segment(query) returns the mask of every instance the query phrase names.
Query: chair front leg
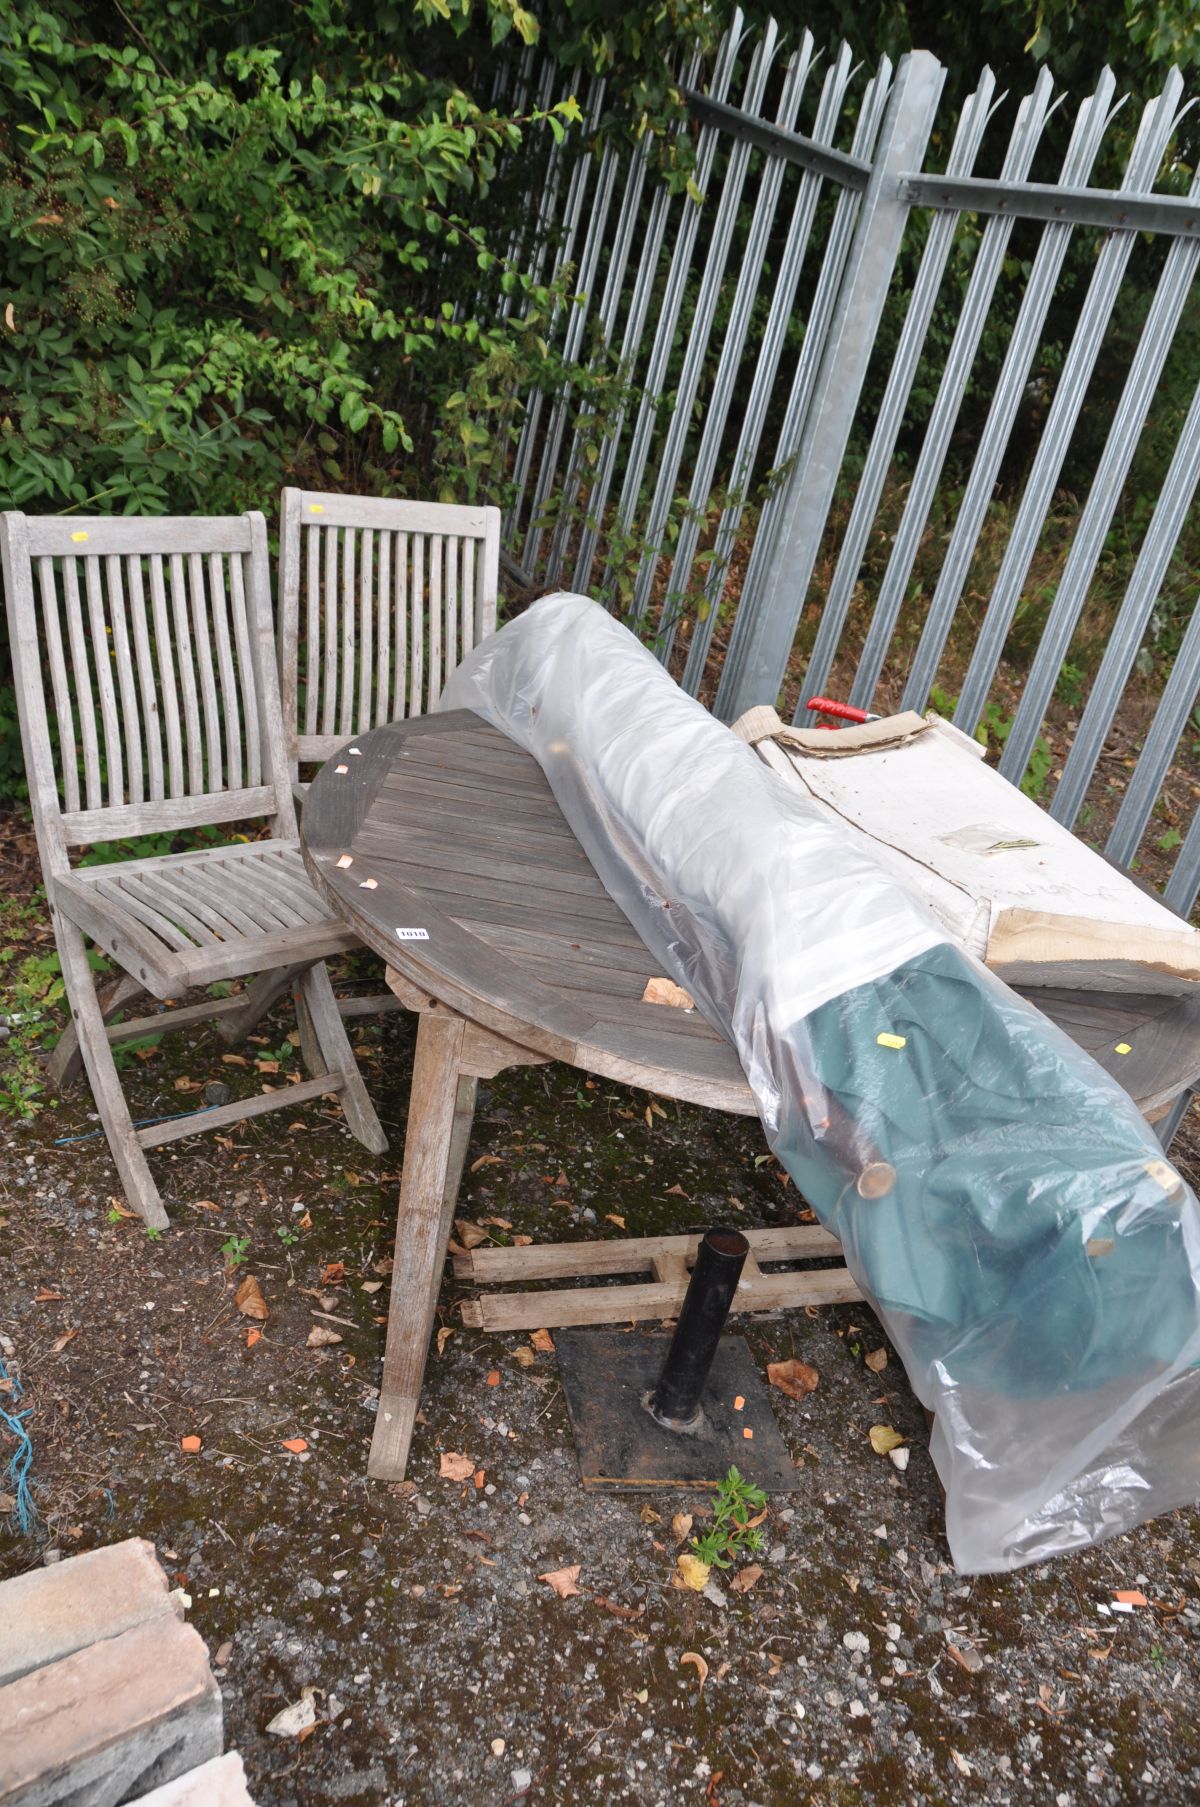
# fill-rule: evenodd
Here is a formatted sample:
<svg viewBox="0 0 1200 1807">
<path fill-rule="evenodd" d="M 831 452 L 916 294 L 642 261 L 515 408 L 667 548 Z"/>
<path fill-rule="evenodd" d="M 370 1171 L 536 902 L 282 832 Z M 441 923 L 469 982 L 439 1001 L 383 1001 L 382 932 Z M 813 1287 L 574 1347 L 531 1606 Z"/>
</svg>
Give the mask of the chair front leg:
<svg viewBox="0 0 1200 1807">
<path fill-rule="evenodd" d="M 392 1481 L 403 1480 L 415 1421 L 469 1128 L 458 1067 L 465 1035 L 463 1018 L 433 1011 L 420 1017 L 408 1115 L 382 1382 L 368 1468 L 371 1478 Z"/>
<path fill-rule="evenodd" d="M 53 907 L 51 913 L 65 987 L 79 1048 L 99 1114 L 127 1199 L 149 1228 L 165 1229 L 170 1223 L 138 1140 L 117 1072 L 81 931 Z"/>
</svg>

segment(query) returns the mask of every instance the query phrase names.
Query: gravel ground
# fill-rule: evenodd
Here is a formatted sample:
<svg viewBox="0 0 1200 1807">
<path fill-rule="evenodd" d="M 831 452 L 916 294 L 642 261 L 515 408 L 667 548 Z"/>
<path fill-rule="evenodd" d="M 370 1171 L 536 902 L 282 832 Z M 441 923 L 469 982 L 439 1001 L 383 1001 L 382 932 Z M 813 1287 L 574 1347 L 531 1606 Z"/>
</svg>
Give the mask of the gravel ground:
<svg viewBox="0 0 1200 1807">
<path fill-rule="evenodd" d="M 758 1580 L 738 1592 L 736 1566 L 701 1594 L 673 1587 L 681 1511 L 703 1529 L 704 1499 L 677 1493 L 602 1498 L 582 1493 L 553 1351 L 460 1328 L 461 1287 L 447 1278 L 408 1481 L 392 1488 L 365 1481 L 413 1030 L 408 1018 L 366 1019 L 358 1041 L 394 1152 L 373 1162 L 326 1105 L 188 1142 L 155 1158 L 174 1226 L 157 1240 L 114 1210 L 115 1177 L 85 1088 L 31 1118 L 2 1115 L 0 1323 L 8 1368 L 26 1390 L 40 1523 L 30 1539 L 0 1518 L 0 1576 L 132 1534 L 152 1538 L 209 1646 L 225 1694 L 227 1742 L 241 1750 L 261 1807 L 330 1803 L 704 1803 L 706 1807 L 811 1803 L 1182 1803 L 1200 1799 L 1197 1513 L 1177 1513 L 1094 1551 L 1005 1578 L 962 1579 L 950 1567 L 922 1414 L 873 1316 L 861 1305 L 739 1321 L 758 1365 L 795 1356 L 820 1372 L 804 1402 L 770 1396 L 803 1488 L 771 1501 Z M 483 1090 L 460 1211 L 495 1238 L 562 1239 L 793 1221 L 804 1207 L 765 1154 L 754 1124 L 648 1100 L 558 1067 L 504 1075 Z M 180 1082 L 261 1083 L 206 1035 L 145 1052 L 126 1073 L 137 1116 L 181 1109 Z M 307 1737 L 269 1735 L 267 1722 L 311 1688 L 317 1724 Z M 300 1072 L 282 1015 L 245 1054 Z M 890 1422 L 909 1440 L 906 1470 L 872 1451 L 868 1428 Z M 234 1307 L 247 1274 L 258 1279 L 271 1316 L 257 1325 Z M 541 1576 L 577 1565 L 579 1591 L 561 1598 Z M 466 1483 L 441 1477 L 444 1453 L 472 1459 Z M 1114 1590 L 1137 1588 L 1150 1604 L 1113 1613 Z M 314 1325 L 343 1340 L 310 1348 Z M 1195 1176 L 1195 1131 L 1181 1164 Z"/>
</svg>

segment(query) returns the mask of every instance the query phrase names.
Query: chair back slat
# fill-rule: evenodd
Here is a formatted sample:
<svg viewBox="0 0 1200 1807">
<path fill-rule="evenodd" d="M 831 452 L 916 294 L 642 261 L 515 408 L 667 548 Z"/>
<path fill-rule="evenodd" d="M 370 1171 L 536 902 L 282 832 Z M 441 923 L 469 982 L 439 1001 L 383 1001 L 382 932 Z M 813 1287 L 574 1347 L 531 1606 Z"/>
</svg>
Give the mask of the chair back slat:
<svg viewBox="0 0 1200 1807">
<path fill-rule="evenodd" d="M 154 554 L 147 558 L 155 650 L 157 657 L 157 679 L 156 690 L 165 731 L 167 761 L 162 795 L 181 795 L 185 789 L 182 731 L 177 689 L 176 672 L 162 554 Z"/>
<path fill-rule="evenodd" d="M 394 533 L 385 529 L 378 534 L 379 571 L 378 584 L 379 605 L 377 615 L 375 684 L 373 725 L 382 725 L 390 719 L 391 680 L 392 579 L 392 554 Z M 368 712 L 367 721 L 372 719 Z"/>
<path fill-rule="evenodd" d="M 461 597 L 461 646 L 460 661 L 473 649 L 476 640 L 475 627 L 475 604 L 476 562 L 480 550 L 473 541 L 465 540 L 462 544 L 463 571 Z"/>
<path fill-rule="evenodd" d="M 212 653 L 209 605 L 205 591 L 203 554 L 192 552 L 187 557 L 185 565 L 186 587 L 191 616 L 192 642 L 195 658 L 194 674 L 199 686 L 203 709 L 204 755 L 207 789 L 214 790 L 224 788 L 223 778 L 219 704 Z"/>
<path fill-rule="evenodd" d="M 56 721 L 63 765 L 65 802 L 68 810 L 78 810 L 80 806 L 79 772 L 75 728 L 75 716 L 72 706 L 70 685 L 64 655 L 60 618 L 55 596 L 55 577 L 53 560 L 41 557 L 37 562 L 46 632 L 47 659 L 50 669 Z"/>
<path fill-rule="evenodd" d="M 323 759 L 346 739 L 389 721 L 420 714 L 435 707 L 446 681 L 467 651 L 496 626 L 500 523 L 499 510 L 317 494 L 290 489 L 283 493 L 280 574 L 280 660 L 285 724 L 293 762 Z"/>
<path fill-rule="evenodd" d="M 145 801 L 144 764 L 140 712 L 136 686 L 121 556 L 109 554 L 104 561 L 111 637 L 111 661 L 115 668 L 119 705 L 119 724 L 125 759 L 125 793 L 131 804 Z"/>
<path fill-rule="evenodd" d="M 161 801 L 165 795 L 164 784 L 162 721 L 156 689 L 144 576 L 141 559 L 125 555 L 128 598 L 141 707 L 142 723 L 147 758 L 147 793 L 150 800 Z"/>
<path fill-rule="evenodd" d="M 427 542 L 427 555 L 429 563 L 429 583 L 427 607 L 429 625 L 428 670 L 428 693 L 431 708 L 442 688 L 442 635 L 444 542 L 438 536 L 429 536 Z M 414 713 L 420 713 L 420 698 L 415 700 Z"/>
<path fill-rule="evenodd" d="M 110 640 L 112 629 L 106 619 L 100 562 L 96 557 L 87 557 L 83 562 L 94 679 L 99 696 L 109 803 L 114 807 L 123 800 L 125 791 L 124 752 L 120 718 L 113 676 Z"/>
<path fill-rule="evenodd" d="M 77 561 L 71 560 L 64 565 L 62 576 L 64 587 L 68 637 L 71 650 L 71 669 L 75 704 L 79 714 L 84 764 L 84 779 L 87 808 L 103 808 L 102 770 L 97 729 L 95 698 L 89 654 L 89 637 L 83 618 Z M 56 606 L 56 589 L 51 585 L 50 606 Z"/>
<path fill-rule="evenodd" d="M 187 788 L 191 793 L 203 788 L 203 750 L 189 608 L 183 556 L 174 553 L 169 560 L 171 607 L 174 630 L 174 654 L 183 706 L 183 720 L 187 759 Z"/>
<path fill-rule="evenodd" d="M 411 637 L 409 669 L 409 694 L 406 702 L 399 707 L 399 717 L 419 715 L 422 711 L 422 690 L 425 668 L 425 558 L 426 542 L 424 534 L 413 534 L 410 539 L 411 567 L 409 585 L 409 626 Z"/>
<path fill-rule="evenodd" d="M 340 668 L 341 679 L 336 731 L 340 737 L 354 733 L 353 711 L 356 635 L 356 592 L 355 588 L 357 536 L 351 533 L 343 535 L 342 548 L 342 602 Z"/>
<path fill-rule="evenodd" d="M 225 769 L 227 782 L 234 787 L 244 783 L 242 768 L 241 696 L 235 673 L 231 629 L 222 561 L 218 555 L 210 555 L 208 562 L 209 613 L 212 627 L 223 715 Z"/>
<path fill-rule="evenodd" d="M 409 651 L 409 576 L 410 534 L 400 530 L 395 537 L 393 578 L 394 662 L 394 677 L 389 718 L 400 719 L 408 713 L 406 703 Z"/>
<path fill-rule="evenodd" d="M 244 783 L 248 789 L 264 784 L 263 732 L 252 630 L 248 610 L 243 564 L 238 559 L 230 564 L 230 595 L 237 662 L 237 678 L 240 692 L 245 733 L 245 760 Z"/>
<path fill-rule="evenodd" d="M 322 549 L 317 534 L 306 535 L 305 551 L 306 565 L 306 607 L 303 640 L 305 655 L 304 692 L 304 719 L 300 731 L 308 737 L 317 734 L 319 695 L 318 675 L 322 659 L 321 632 L 321 579 L 320 562 Z"/>
<path fill-rule="evenodd" d="M 371 699 L 375 673 L 373 655 L 374 643 L 375 598 L 373 588 L 376 576 L 375 561 L 375 532 L 368 527 L 361 536 L 359 564 L 359 631 L 357 651 L 358 687 L 354 718 L 346 732 L 354 733 L 356 724 L 369 725 L 371 718 Z"/>
<path fill-rule="evenodd" d="M 273 817 L 276 832 L 294 833 L 273 642 L 265 526 L 260 516 L 193 520 L 32 520 L 12 513 L 0 518 L 0 544 L 18 684 L 18 703 L 43 863 L 61 872 L 71 845 L 247 818 Z"/>
</svg>

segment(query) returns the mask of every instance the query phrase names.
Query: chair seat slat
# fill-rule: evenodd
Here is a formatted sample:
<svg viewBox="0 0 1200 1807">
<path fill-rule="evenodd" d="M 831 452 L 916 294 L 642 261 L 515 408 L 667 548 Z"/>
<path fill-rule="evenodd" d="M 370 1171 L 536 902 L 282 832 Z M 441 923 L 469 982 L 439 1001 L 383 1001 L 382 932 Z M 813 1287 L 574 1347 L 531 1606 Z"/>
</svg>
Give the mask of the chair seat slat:
<svg viewBox="0 0 1200 1807">
<path fill-rule="evenodd" d="M 240 910 L 257 922 L 262 930 L 273 931 L 278 928 L 299 928 L 304 926 L 304 919 L 287 901 L 281 900 L 273 887 L 263 882 L 261 874 L 248 872 L 237 860 L 229 859 L 218 862 L 215 872 L 222 886 L 227 887 L 226 896 L 237 904 Z"/>
<path fill-rule="evenodd" d="M 220 927 L 229 928 L 224 924 L 217 925 L 211 919 L 215 913 L 203 907 L 201 900 L 191 897 L 187 891 L 161 872 L 139 871 L 125 879 L 123 889 L 132 890 L 179 925 L 199 946 L 229 939 L 229 933 L 220 933 Z"/>
<path fill-rule="evenodd" d="M 121 876 L 117 866 L 114 877 L 99 876 L 89 882 L 89 888 L 105 899 L 116 909 L 129 915 L 149 929 L 170 948 L 182 952 L 195 947 L 194 939 L 170 916 L 140 893 L 134 878 Z"/>
</svg>

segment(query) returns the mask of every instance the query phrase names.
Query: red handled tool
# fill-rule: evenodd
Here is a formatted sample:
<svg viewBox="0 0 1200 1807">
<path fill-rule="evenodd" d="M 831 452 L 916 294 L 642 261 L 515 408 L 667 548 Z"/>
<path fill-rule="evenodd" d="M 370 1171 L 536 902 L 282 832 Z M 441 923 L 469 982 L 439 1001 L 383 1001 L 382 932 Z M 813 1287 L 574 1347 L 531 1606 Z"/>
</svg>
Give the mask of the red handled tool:
<svg viewBox="0 0 1200 1807">
<path fill-rule="evenodd" d="M 840 721 L 853 724 L 860 724 L 881 719 L 879 715 L 836 700 L 818 696 L 809 699 L 805 707 L 810 711 L 831 716 Z M 820 723 L 818 727 L 828 728 L 832 724 Z"/>
</svg>

